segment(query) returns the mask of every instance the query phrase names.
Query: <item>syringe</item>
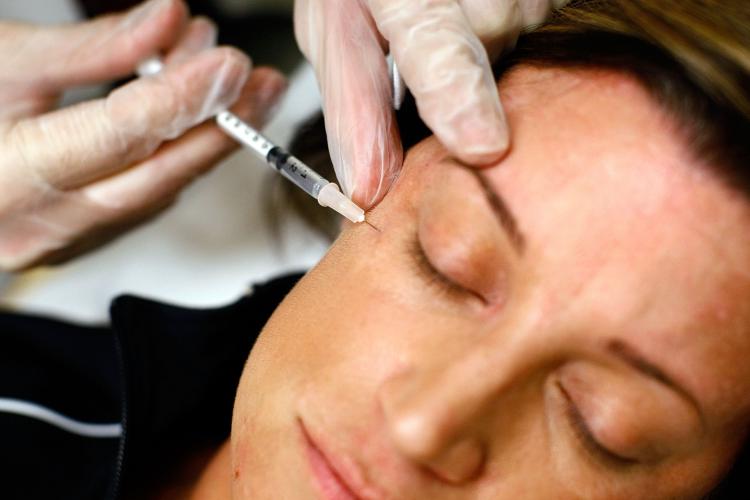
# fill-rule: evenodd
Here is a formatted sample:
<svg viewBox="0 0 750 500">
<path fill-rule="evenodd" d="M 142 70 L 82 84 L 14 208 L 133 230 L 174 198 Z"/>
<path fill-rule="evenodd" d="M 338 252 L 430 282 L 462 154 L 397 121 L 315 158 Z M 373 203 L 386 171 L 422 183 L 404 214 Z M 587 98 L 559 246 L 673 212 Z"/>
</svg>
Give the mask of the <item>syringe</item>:
<svg viewBox="0 0 750 500">
<path fill-rule="evenodd" d="M 364 210 L 357 205 L 339 190 L 338 185 L 327 180 L 281 147 L 275 145 L 267 138 L 229 111 L 221 111 L 216 116 L 216 122 L 221 129 L 240 143 L 255 153 L 285 177 L 318 201 L 320 205 L 331 208 L 354 223 L 365 222 Z M 163 68 L 163 64 L 160 58 L 152 57 L 142 62 L 136 72 L 141 76 L 153 75 L 159 73 Z"/>
<path fill-rule="evenodd" d="M 216 115 L 216 121 L 220 128 L 239 142 L 254 152 L 285 177 L 318 201 L 320 205 L 331 208 L 351 221 L 356 223 L 365 221 L 364 210 L 357 205 L 340 191 L 338 185 L 327 180 L 281 147 L 275 145 L 268 139 L 229 111 L 222 111 Z"/>
</svg>

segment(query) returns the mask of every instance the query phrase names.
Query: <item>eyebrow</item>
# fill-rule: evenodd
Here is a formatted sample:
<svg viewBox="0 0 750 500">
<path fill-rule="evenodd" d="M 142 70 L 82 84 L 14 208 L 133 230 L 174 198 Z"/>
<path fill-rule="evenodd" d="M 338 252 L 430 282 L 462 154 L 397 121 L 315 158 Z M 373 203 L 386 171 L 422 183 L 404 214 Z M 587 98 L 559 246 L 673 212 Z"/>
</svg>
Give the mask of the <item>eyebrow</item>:
<svg viewBox="0 0 750 500">
<path fill-rule="evenodd" d="M 701 406 L 696 397 L 671 377 L 653 362 L 647 359 L 632 346 L 619 339 L 611 339 L 606 346 L 607 351 L 614 355 L 636 370 L 645 375 L 674 390 L 695 407 L 702 421 L 703 421 L 703 414 L 701 410 Z"/>
<path fill-rule="evenodd" d="M 478 170 L 474 168 L 467 167 L 467 170 L 475 177 L 483 191 L 494 213 L 505 230 L 509 237 L 512 245 L 519 254 L 523 254 L 526 245 L 525 238 L 518 226 L 517 220 L 501 196 L 499 192 L 492 187 L 488 179 Z"/>
</svg>

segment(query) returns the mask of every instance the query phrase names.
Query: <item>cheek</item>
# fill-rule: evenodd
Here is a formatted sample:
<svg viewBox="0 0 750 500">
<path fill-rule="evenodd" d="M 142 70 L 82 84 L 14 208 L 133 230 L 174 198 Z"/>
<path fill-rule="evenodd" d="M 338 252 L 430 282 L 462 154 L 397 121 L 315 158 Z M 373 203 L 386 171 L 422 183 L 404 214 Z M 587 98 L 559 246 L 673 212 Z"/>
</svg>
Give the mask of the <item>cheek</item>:
<svg viewBox="0 0 750 500">
<path fill-rule="evenodd" d="M 408 214 L 409 207 L 388 205 L 384 202 L 373 214 L 372 221 L 382 232 L 360 225 L 347 229 L 319 265 L 300 282 L 276 313 L 263 334 L 257 354 L 260 363 L 276 366 L 272 369 L 278 379 L 303 384 L 319 376 L 336 381 L 356 380 L 349 389 L 366 392 L 416 358 L 421 358 L 456 347 L 467 339 L 459 332 L 474 331 L 466 327 L 466 319 L 455 314 L 455 308 L 446 306 L 415 272 L 415 264 L 406 249 L 417 240 L 415 223 L 405 223 L 416 218 Z M 399 215 L 398 208 L 406 219 L 400 224 L 395 224 L 392 219 Z M 320 384 L 334 391 L 333 384 L 324 382 Z"/>
<path fill-rule="evenodd" d="M 382 235 L 371 235 L 371 231 L 354 228 L 351 235 L 346 235 L 295 292 L 294 303 L 290 303 L 290 315 L 304 314 L 307 326 L 297 325 L 294 341 L 297 355 L 305 358 L 305 364 L 309 369 L 371 374 L 376 379 L 378 373 L 390 372 L 398 368 L 402 354 L 412 349 L 416 340 L 427 331 L 432 330 L 433 320 L 425 309 L 423 298 L 425 291 L 404 251 L 406 241 L 412 237 L 409 229 Z"/>
<path fill-rule="evenodd" d="M 230 477 L 233 498 L 269 498 L 307 491 L 308 482 L 304 473 L 306 465 L 300 452 L 300 445 L 295 432 L 295 413 L 289 410 L 294 406 L 294 392 L 288 390 L 283 378 L 284 370 L 273 350 L 277 335 L 273 335 L 270 340 L 258 345 L 258 350 L 254 349 L 239 384 L 232 417 L 231 446 L 231 468 Z M 298 471 L 290 474 L 289 470 Z"/>
<path fill-rule="evenodd" d="M 403 289 L 399 261 L 393 257 L 392 239 L 381 237 L 372 229 L 356 226 L 347 230 L 318 265 L 295 288 L 278 309 L 265 329 L 251 358 L 250 369 L 255 365 L 259 376 L 273 384 L 297 387 L 330 376 L 332 380 L 369 378 L 393 365 L 394 361 L 385 358 L 395 358 L 407 336 L 401 334 L 414 322 L 408 306 L 399 308 L 397 304 L 407 304 L 411 298 L 409 290 Z"/>
</svg>

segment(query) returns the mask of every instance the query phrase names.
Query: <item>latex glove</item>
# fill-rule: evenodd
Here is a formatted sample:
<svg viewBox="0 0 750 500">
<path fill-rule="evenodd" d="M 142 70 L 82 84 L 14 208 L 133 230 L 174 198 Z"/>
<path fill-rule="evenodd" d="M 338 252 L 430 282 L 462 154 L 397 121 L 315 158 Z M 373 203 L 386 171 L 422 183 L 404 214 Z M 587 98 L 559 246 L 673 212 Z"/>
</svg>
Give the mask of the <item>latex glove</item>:
<svg viewBox="0 0 750 500">
<path fill-rule="evenodd" d="M 284 78 L 274 70 L 260 68 L 250 73 L 250 62 L 244 54 L 232 48 L 215 48 L 216 29 L 206 18 L 190 19 L 186 8 L 180 0 L 154 0 L 126 14 L 103 17 L 90 22 L 58 27 L 42 27 L 0 22 L 0 154 L 0 269 L 15 270 L 39 263 L 57 262 L 97 245 L 170 205 L 182 188 L 228 153 L 236 145 L 211 123 L 198 124 L 238 101 L 232 110 L 258 127 L 285 88 Z M 103 98 L 52 111 L 61 92 L 72 86 L 112 80 L 132 74 L 139 62 L 156 53 L 165 54 L 166 69 L 161 75 L 134 80 Z"/>
<path fill-rule="evenodd" d="M 337 175 L 344 191 L 365 207 L 378 203 L 398 174 L 402 161 L 402 149 L 391 104 L 391 88 L 384 53 L 390 50 L 406 83 L 416 100 L 420 116 L 447 148 L 461 161 L 474 165 L 486 165 L 500 159 L 509 146 L 508 131 L 485 47 L 493 58 L 513 45 L 522 27 L 541 23 L 551 10 L 568 2 L 561 0 L 297 0 L 295 6 L 295 31 L 300 47 L 315 69 L 321 90 L 330 151 Z"/>
</svg>

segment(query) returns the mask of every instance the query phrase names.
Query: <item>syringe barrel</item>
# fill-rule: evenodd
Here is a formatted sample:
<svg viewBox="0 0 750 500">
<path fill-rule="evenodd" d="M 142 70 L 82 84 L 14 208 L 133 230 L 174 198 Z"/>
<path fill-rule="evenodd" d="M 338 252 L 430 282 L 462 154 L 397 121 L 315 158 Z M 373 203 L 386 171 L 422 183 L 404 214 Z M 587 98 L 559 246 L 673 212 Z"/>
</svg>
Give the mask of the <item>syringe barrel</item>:
<svg viewBox="0 0 750 500">
<path fill-rule="evenodd" d="M 330 182 L 308 167 L 301 161 L 273 143 L 259 132 L 249 126 L 229 111 L 223 111 L 218 114 L 216 118 L 217 123 L 224 131 L 264 159 L 270 165 L 277 169 L 280 173 L 314 198 L 317 199 L 321 189 Z"/>
<path fill-rule="evenodd" d="M 265 160 L 270 150 L 276 146 L 273 143 L 259 132 L 249 126 L 232 113 L 228 111 L 222 111 L 216 115 L 217 124 L 229 135 L 253 151 Z"/>
<path fill-rule="evenodd" d="M 276 168 L 279 172 L 314 198 L 317 199 L 321 189 L 330 182 L 304 164 L 303 162 L 279 147 L 274 147 L 269 152 L 266 158 L 269 164 Z"/>
</svg>

